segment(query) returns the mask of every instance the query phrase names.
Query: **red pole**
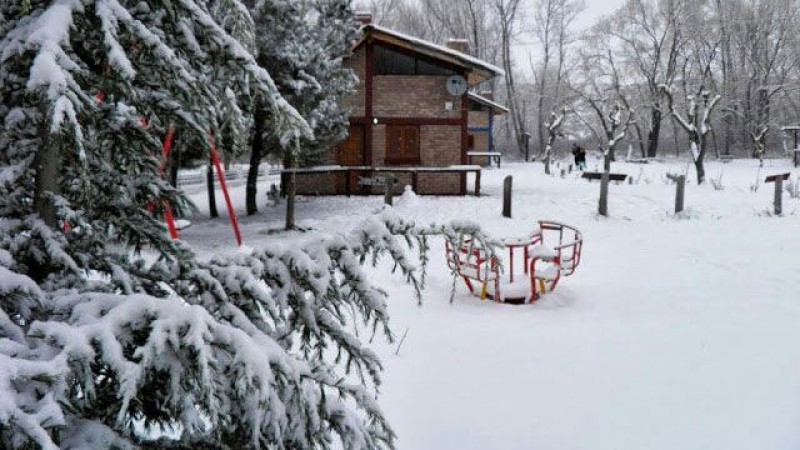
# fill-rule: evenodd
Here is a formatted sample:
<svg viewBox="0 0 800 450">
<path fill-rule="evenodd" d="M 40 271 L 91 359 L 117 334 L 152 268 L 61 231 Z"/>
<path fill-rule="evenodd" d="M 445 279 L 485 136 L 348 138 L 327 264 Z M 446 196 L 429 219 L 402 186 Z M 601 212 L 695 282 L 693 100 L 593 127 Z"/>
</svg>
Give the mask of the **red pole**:
<svg viewBox="0 0 800 450">
<path fill-rule="evenodd" d="M 170 235 L 173 240 L 177 240 L 179 237 L 173 214 L 169 202 L 165 201 L 163 204 L 164 208 L 164 219 Z M 162 157 L 161 165 L 159 171 L 159 176 L 163 176 L 166 166 L 174 135 L 174 129 L 170 128 L 163 144 Z M 152 210 L 153 206 L 152 204 L 147 207 Z"/>
<path fill-rule="evenodd" d="M 174 135 L 174 129 L 171 127 L 168 131 L 163 145 L 162 156 L 161 164 L 159 170 L 159 176 L 163 176 L 168 160 L 168 158 L 172 143 Z"/>
<path fill-rule="evenodd" d="M 211 151 L 211 158 L 217 172 L 219 181 L 222 188 L 223 193 L 232 227 L 233 227 L 238 247 L 242 245 L 242 241 L 237 219 L 232 204 L 227 187 L 223 171 L 221 167 L 213 136 L 209 133 L 209 140 Z"/>
</svg>

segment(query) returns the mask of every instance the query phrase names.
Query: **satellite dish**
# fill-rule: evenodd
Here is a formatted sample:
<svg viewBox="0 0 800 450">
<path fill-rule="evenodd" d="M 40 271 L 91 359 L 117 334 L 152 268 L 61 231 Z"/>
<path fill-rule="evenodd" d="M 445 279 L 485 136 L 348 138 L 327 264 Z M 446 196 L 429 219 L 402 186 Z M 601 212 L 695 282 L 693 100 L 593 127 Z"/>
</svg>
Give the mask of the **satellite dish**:
<svg viewBox="0 0 800 450">
<path fill-rule="evenodd" d="M 468 86 L 466 80 L 463 76 L 457 75 L 453 75 L 447 78 L 446 85 L 446 89 L 448 93 L 452 96 L 459 96 L 463 95 L 466 91 Z"/>
</svg>

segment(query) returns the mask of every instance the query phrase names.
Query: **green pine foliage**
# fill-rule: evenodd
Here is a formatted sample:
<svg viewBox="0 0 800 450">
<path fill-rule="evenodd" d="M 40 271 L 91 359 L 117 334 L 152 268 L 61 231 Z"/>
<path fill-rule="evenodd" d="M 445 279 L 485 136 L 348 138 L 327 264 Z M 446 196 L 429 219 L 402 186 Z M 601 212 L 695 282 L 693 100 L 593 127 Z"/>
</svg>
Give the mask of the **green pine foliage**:
<svg viewBox="0 0 800 450">
<path fill-rule="evenodd" d="M 360 340 L 357 327 L 390 337 L 385 293 L 369 281 L 363 265 L 384 256 L 394 261 L 397 270 L 419 293 L 427 250 L 426 231 L 387 213 L 374 218 L 350 234 L 321 237 L 296 250 L 244 252 L 234 258 L 200 261 L 186 244 L 170 241 L 159 215 L 166 204 L 179 211 L 191 207 L 182 192 L 169 186 L 159 172 L 162 140 L 170 128 L 177 130 L 176 139 L 201 144 L 224 133 L 225 126 L 246 126 L 252 102 L 257 98 L 264 115 L 261 126 L 287 148 L 313 139 L 315 115 L 290 104 L 253 54 L 249 37 L 278 32 L 251 20 L 246 8 L 236 0 L 34 0 L 0 3 L 0 339 L 0 447 L 5 449 L 262 448 L 385 448 L 393 445 L 394 435 L 375 400 L 382 367 L 375 354 Z M 319 81 L 298 87 L 298 92 L 324 89 Z M 418 251 L 423 260 L 417 264 L 408 256 Z M 342 38 L 331 31 L 328 43 Z"/>
</svg>

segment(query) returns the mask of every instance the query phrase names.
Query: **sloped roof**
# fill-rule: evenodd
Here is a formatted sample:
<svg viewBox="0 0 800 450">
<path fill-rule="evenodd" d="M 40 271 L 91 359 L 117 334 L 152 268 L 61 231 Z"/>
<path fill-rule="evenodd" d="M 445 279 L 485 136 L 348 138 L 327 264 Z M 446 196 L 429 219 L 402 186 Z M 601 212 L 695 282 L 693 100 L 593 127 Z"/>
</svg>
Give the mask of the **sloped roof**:
<svg viewBox="0 0 800 450">
<path fill-rule="evenodd" d="M 500 115 L 505 114 L 509 112 L 508 108 L 500 104 L 480 95 L 473 92 L 469 92 L 468 95 L 469 99 L 483 105 L 488 107 L 494 115 Z"/>
<path fill-rule="evenodd" d="M 441 61 L 467 69 L 468 73 L 467 81 L 469 85 L 475 85 L 501 75 L 505 72 L 500 68 L 470 55 L 433 43 L 373 24 L 367 24 L 362 29 L 362 37 L 355 43 L 355 48 L 361 45 L 368 37 L 380 42 L 388 43 Z"/>
</svg>

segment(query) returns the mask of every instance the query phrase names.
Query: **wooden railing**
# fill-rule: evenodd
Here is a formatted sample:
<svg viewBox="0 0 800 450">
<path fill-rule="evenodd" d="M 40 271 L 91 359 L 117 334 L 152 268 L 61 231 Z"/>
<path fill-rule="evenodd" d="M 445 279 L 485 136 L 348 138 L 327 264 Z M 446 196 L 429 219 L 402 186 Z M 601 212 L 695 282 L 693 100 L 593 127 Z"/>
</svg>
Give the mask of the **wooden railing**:
<svg viewBox="0 0 800 450">
<path fill-rule="evenodd" d="M 356 173 L 363 178 L 373 177 L 383 175 L 390 175 L 396 173 L 407 173 L 411 174 L 412 188 L 416 193 L 418 185 L 418 178 L 420 173 L 457 173 L 462 174 L 475 173 L 474 196 L 480 196 L 481 172 L 481 167 L 476 165 L 456 165 L 441 167 L 432 167 L 422 166 L 408 167 L 404 166 L 400 167 L 345 166 L 321 166 L 302 168 L 297 168 L 283 169 L 281 172 L 282 177 L 289 174 L 305 175 L 314 174 L 323 174 L 342 173 L 346 174 L 345 179 L 345 195 L 349 196 L 357 192 L 358 186 L 352 186 L 350 173 Z"/>
</svg>

